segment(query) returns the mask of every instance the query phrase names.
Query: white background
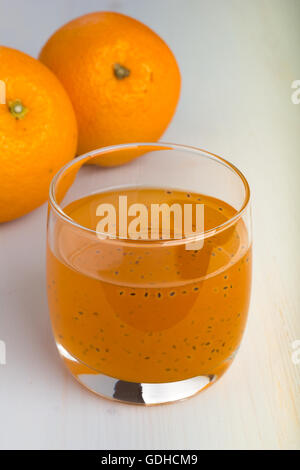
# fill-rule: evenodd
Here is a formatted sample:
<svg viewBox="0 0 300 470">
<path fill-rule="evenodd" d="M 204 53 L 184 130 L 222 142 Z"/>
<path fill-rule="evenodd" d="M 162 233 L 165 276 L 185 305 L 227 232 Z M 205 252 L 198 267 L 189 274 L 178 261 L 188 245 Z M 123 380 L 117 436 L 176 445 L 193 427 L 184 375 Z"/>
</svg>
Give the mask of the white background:
<svg viewBox="0 0 300 470">
<path fill-rule="evenodd" d="M 7 365 L 0 365 L 0 448 L 134 449 L 273 448 L 300 448 L 300 366 L 292 363 L 292 342 L 300 338 L 299 285 L 300 270 L 299 235 L 300 106 L 291 103 L 291 82 L 300 78 L 300 0 L 110 0 L 0 0 L 0 43 L 17 48 L 36 56 L 44 42 L 55 29 L 72 18 L 87 12 L 104 9 L 124 12 L 146 23 L 167 41 L 178 59 L 183 79 L 181 99 L 178 111 L 163 140 L 198 146 L 222 155 L 238 166 L 247 176 L 252 187 L 254 224 L 254 283 L 248 327 L 239 353 L 232 367 L 218 383 L 193 399 L 173 405 L 145 408 L 116 404 L 100 399 L 81 388 L 61 365 L 53 342 L 47 308 L 45 284 L 45 247 L 46 205 L 18 220 L 0 226 L 0 277 L 1 284 L 0 338 L 7 343 Z"/>
</svg>

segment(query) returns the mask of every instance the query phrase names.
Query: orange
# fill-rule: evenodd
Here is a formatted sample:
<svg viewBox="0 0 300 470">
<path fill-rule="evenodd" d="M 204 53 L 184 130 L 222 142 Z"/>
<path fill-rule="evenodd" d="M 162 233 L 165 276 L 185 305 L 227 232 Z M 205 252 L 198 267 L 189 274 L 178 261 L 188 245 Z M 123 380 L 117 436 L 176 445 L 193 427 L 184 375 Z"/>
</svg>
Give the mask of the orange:
<svg viewBox="0 0 300 470">
<path fill-rule="evenodd" d="M 121 14 L 109 12 L 96 12 L 77 18 L 63 26 L 52 35 L 41 51 L 40 58 L 61 80 L 71 99 L 76 113 L 79 129 L 79 140 L 78 153 L 81 154 L 100 147 L 124 143 L 157 141 L 165 130 L 174 114 L 180 93 L 180 72 L 173 54 L 164 41 L 148 27 L 136 20 Z M 112 163 L 120 163 L 130 159 L 126 151 L 123 156 Z M 131 158 L 136 156 L 141 152 L 137 152 Z"/>
<path fill-rule="evenodd" d="M 9 221 L 25 214 L 45 202 L 48 196 L 49 183 L 60 167 L 75 156 L 77 144 L 77 127 L 76 118 L 69 97 L 55 75 L 37 60 L 19 51 L 6 47 L 0 46 L 0 80 L 5 83 L 6 95 L 6 103 L 0 105 L 0 222 Z"/>
</svg>

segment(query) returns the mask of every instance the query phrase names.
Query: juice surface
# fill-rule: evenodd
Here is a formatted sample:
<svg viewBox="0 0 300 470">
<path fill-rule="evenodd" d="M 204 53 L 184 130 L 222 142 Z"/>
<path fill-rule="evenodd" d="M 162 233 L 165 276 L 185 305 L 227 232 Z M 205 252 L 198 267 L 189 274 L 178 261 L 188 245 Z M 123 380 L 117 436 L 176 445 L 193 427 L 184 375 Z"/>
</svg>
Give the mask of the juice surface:
<svg viewBox="0 0 300 470">
<path fill-rule="evenodd" d="M 93 236 L 83 236 L 80 230 L 65 223 L 57 223 L 53 230 L 52 241 L 47 254 L 48 288 L 50 311 L 56 342 L 78 361 L 76 373 L 87 373 L 86 364 L 92 373 L 99 372 L 125 381 L 153 383 L 177 381 L 201 375 L 221 375 L 230 363 L 239 345 L 246 322 L 249 301 L 251 277 L 251 248 L 246 228 L 241 218 L 234 225 L 220 233 L 205 239 L 204 246 L 198 250 L 187 250 L 183 241 L 149 244 L 143 241 L 134 242 L 123 240 L 100 240 Z M 91 195 L 71 203 L 63 211 L 81 225 L 94 230 L 100 218 L 96 216 L 96 207 L 101 203 L 113 203 L 117 208 L 119 195 L 127 195 L 128 204 L 141 202 L 148 206 L 154 203 L 180 204 L 195 203 L 204 204 L 204 218 L 205 230 L 217 227 L 235 215 L 235 209 L 220 200 L 204 195 L 167 189 L 149 188 L 129 188 Z M 76 367 L 69 361 L 70 368 Z"/>
</svg>

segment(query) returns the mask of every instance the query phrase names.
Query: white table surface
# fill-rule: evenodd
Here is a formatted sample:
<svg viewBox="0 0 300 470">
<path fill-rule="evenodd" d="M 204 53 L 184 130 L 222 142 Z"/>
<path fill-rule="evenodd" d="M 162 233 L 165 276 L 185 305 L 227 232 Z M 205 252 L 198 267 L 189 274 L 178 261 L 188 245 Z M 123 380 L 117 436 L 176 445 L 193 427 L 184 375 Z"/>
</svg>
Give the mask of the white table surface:
<svg viewBox="0 0 300 470">
<path fill-rule="evenodd" d="M 5 341 L 7 350 L 7 365 L 0 365 L 0 448 L 51 449 L 209 449 L 245 448 L 300 449 L 300 365 L 292 362 L 292 342 L 300 339 L 299 284 L 300 271 L 299 232 L 300 106 L 291 103 L 291 82 L 300 78 L 300 0 L 127 0 L 63 0 L 42 1 L 38 0 L 0 0 L 0 43 L 17 48 L 36 56 L 47 37 L 59 26 L 72 18 L 87 12 L 104 9 L 120 11 L 133 16 L 148 24 L 168 42 L 178 59 L 183 79 L 181 99 L 178 111 L 163 140 L 199 146 L 224 156 L 244 171 L 251 185 L 253 198 L 254 234 L 254 279 L 249 321 L 241 349 L 231 368 L 217 384 L 190 400 L 172 405 L 146 408 L 116 404 L 98 398 L 81 387 L 61 365 L 53 340 L 47 308 L 45 281 L 45 247 L 46 205 L 18 220 L 0 226 L 0 340 Z"/>
</svg>

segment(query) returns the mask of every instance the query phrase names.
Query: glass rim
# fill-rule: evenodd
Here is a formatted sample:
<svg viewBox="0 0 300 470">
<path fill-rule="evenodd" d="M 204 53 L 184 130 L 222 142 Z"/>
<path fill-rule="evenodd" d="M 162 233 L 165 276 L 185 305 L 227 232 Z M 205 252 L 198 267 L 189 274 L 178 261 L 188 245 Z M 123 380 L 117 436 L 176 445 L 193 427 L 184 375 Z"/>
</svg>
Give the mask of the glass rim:
<svg viewBox="0 0 300 470">
<path fill-rule="evenodd" d="M 192 242 L 213 236 L 225 230 L 234 224 L 243 216 L 250 204 L 250 188 L 247 180 L 243 173 L 233 164 L 224 158 L 218 155 L 203 149 L 193 146 L 163 142 L 140 142 L 136 143 L 131 143 L 108 146 L 96 149 L 76 157 L 61 167 L 52 179 L 49 188 L 49 203 L 51 208 L 59 218 L 63 219 L 65 222 L 91 234 L 97 235 L 99 232 L 78 223 L 65 213 L 63 209 L 56 199 L 55 194 L 55 190 L 59 179 L 67 169 L 80 162 L 103 154 L 125 149 L 137 149 L 140 147 L 160 147 L 160 150 L 179 150 L 191 153 L 195 153 L 211 159 L 228 168 L 237 175 L 244 185 L 245 193 L 244 199 L 240 209 L 230 218 L 221 224 L 208 230 L 204 230 L 203 232 L 185 237 L 183 236 L 179 239 L 161 239 L 155 240 L 133 239 L 115 236 L 110 239 L 107 233 L 101 233 L 106 237 L 105 241 L 109 240 L 112 242 L 125 242 L 136 243 L 137 245 L 146 244 L 179 244 Z"/>
</svg>

